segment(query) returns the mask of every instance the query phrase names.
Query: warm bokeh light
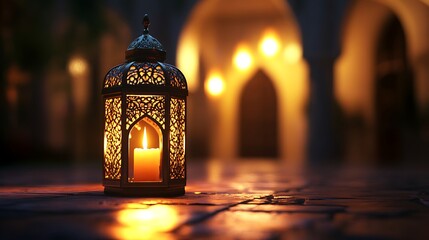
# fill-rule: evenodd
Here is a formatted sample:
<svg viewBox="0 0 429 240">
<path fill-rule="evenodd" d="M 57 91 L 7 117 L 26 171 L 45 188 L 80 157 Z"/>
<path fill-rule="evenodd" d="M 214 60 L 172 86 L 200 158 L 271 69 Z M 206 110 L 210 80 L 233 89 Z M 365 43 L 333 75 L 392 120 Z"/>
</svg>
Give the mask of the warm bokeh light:
<svg viewBox="0 0 429 240">
<path fill-rule="evenodd" d="M 172 230 L 179 224 L 179 216 L 177 212 L 173 207 L 164 205 L 156 205 L 145 208 L 145 205 L 133 204 L 129 204 L 126 208 L 118 212 L 117 219 L 119 226 L 113 228 L 114 234 L 118 239 L 169 239 L 167 235 L 163 234 Z"/>
<path fill-rule="evenodd" d="M 71 76 L 71 89 L 73 102 L 75 109 L 76 114 L 79 116 L 83 115 L 87 109 L 90 96 L 90 77 L 89 79 L 90 71 L 90 66 L 87 60 L 79 56 L 75 56 L 70 59 L 68 65 L 68 69 Z"/>
<path fill-rule="evenodd" d="M 296 63 L 300 60 L 302 55 L 302 51 L 301 47 L 298 44 L 294 43 L 290 43 L 292 44 L 288 44 L 284 50 L 284 56 L 286 60 L 290 63 Z"/>
<path fill-rule="evenodd" d="M 224 81 L 220 73 L 217 72 L 211 73 L 205 82 L 205 89 L 206 93 L 212 96 L 219 96 L 224 90 Z"/>
<path fill-rule="evenodd" d="M 178 46 L 177 59 L 177 66 L 183 73 L 186 77 L 189 91 L 195 91 L 198 87 L 198 76 L 199 60 L 198 58 L 199 54 L 197 44 L 195 38 L 192 34 L 187 34 L 189 35 L 184 34 L 184 35 L 180 41 Z"/>
<path fill-rule="evenodd" d="M 85 74 L 87 72 L 88 68 L 88 64 L 86 60 L 80 57 L 75 57 L 70 60 L 68 65 L 68 69 L 71 75 L 76 76 L 81 76 Z"/>
<path fill-rule="evenodd" d="M 307 119 L 305 108 L 308 101 L 307 93 L 308 71 L 306 64 L 299 56 L 301 35 L 295 17 L 286 1 L 280 0 L 275 0 L 264 3 L 257 1 L 248 2 L 244 8 L 242 4 L 230 4 L 225 10 L 226 1 L 199 1 L 194 10 L 190 13 L 181 33 L 178 45 L 177 60 L 179 69 L 186 69 L 189 53 L 193 59 L 197 55 L 200 66 L 191 74 L 196 74 L 198 83 L 203 85 L 205 96 L 209 97 L 213 104 L 211 109 L 217 118 L 208 120 L 213 129 L 213 133 L 210 138 L 204 137 L 203 127 L 196 127 L 188 133 L 191 137 L 204 139 L 204 141 L 193 141 L 193 150 L 204 144 L 207 156 L 222 161 L 240 157 L 239 149 L 240 141 L 238 124 L 241 117 L 241 110 L 240 99 L 249 83 L 258 71 L 265 72 L 277 92 L 277 109 L 279 121 L 278 134 L 279 157 L 295 164 L 303 163 L 306 153 Z M 204 96 L 197 94 L 192 94 L 192 80 L 190 75 L 183 71 L 188 80 L 188 86 L 192 95 L 190 103 L 196 106 L 203 106 L 200 102 Z M 213 181 L 222 181 L 214 166 L 208 173 Z M 241 16 L 264 19 L 261 24 L 250 21 L 242 21 Z M 288 43 L 296 43 L 299 49 L 288 48 L 286 58 L 284 53 Z M 219 71 L 220 75 L 213 77 L 212 70 Z M 270 13 L 275 21 L 264 18 Z M 195 116 L 202 115 L 194 110 Z M 221 17 L 223 21 L 213 21 Z M 297 63 L 288 63 L 298 59 Z M 200 86 L 193 91 L 199 91 Z M 204 106 L 197 109 L 204 110 Z"/>
<path fill-rule="evenodd" d="M 11 108 L 15 107 L 19 100 L 19 86 L 27 84 L 29 82 L 30 76 L 19 68 L 18 66 L 14 65 L 13 65 L 8 69 L 6 79 L 7 77 L 6 98 L 6 99 Z"/>
<path fill-rule="evenodd" d="M 265 33 L 259 46 L 263 54 L 268 57 L 272 57 L 273 56 L 278 52 L 280 43 L 279 42 L 278 38 L 274 31 L 270 30 Z"/>
<path fill-rule="evenodd" d="M 217 183 L 222 181 L 222 166 L 221 160 L 217 159 L 212 159 L 209 161 L 207 161 L 207 170 L 208 174 L 207 177 L 208 181 L 212 182 L 213 183 Z"/>
<path fill-rule="evenodd" d="M 252 62 L 252 56 L 249 50 L 246 46 L 242 45 L 240 45 L 238 46 L 233 58 L 233 62 L 236 67 L 241 70 L 246 70 L 251 66 Z"/>
</svg>

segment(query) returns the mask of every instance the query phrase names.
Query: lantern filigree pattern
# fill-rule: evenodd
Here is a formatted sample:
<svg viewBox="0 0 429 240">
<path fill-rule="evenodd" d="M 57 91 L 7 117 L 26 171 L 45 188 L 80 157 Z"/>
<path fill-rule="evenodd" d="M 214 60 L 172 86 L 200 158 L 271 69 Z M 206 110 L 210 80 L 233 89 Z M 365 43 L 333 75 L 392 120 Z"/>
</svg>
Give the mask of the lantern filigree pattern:
<svg viewBox="0 0 429 240">
<path fill-rule="evenodd" d="M 185 77 L 175 66 L 165 63 L 166 54 L 158 40 L 149 35 L 149 20 L 146 15 L 143 20 L 144 29 L 143 35 L 135 40 L 126 50 L 124 63 L 111 69 L 105 76 L 102 90 L 105 111 L 104 138 L 103 183 L 105 193 L 129 196 L 176 196 L 185 194 L 186 174 L 185 136 L 186 132 L 186 99 L 188 95 L 187 83 Z"/>
<path fill-rule="evenodd" d="M 104 177 L 107 179 L 120 179 L 121 175 L 120 171 L 121 165 L 121 102 L 119 97 L 111 98 L 105 99 L 105 128 L 104 165 Z"/>
<path fill-rule="evenodd" d="M 143 62 L 145 63 L 135 63 L 130 67 L 128 72 L 127 75 L 127 83 L 131 85 L 144 84 L 164 85 L 165 83 L 165 78 L 164 73 L 160 65 L 159 65 L 155 63 Z"/>
<path fill-rule="evenodd" d="M 171 100 L 170 115 L 171 113 L 170 126 L 170 179 L 181 179 L 185 178 L 185 115 L 185 101 L 182 99 L 178 99 L 172 98 Z"/>
<path fill-rule="evenodd" d="M 170 85 L 177 88 L 185 90 L 187 89 L 187 85 L 184 77 L 176 68 L 168 64 L 165 64 L 165 66 L 169 75 L 170 81 Z"/>
<path fill-rule="evenodd" d="M 158 40 L 147 34 L 148 35 L 143 35 L 134 40 L 129 46 L 128 49 L 134 49 L 138 48 L 143 49 L 149 49 L 153 48 L 160 49 L 162 50 L 163 48 L 161 44 L 160 44 Z"/>
<path fill-rule="evenodd" d="M 126 114 L 127 118 L 126 123 L 126 129 L 128 130 L 131 125 L 138 119 L 142 116 L 146 115 L 151 117 L 155 120 L 161 125 L 164 130 L 165 128 L 165 96 L 144 96 L 129 95 L 127 98 L 127 107 Z"/>
<path fill-rule="evenodd" d="M 104 88 L 107 88 L 115 86 L 119 86 L 122 84 L 122 80 L 123 74 L 122 75 L 123 66 L 121 65 L 110 70 L 106 77 L 104 84 Z"/>
</svg>

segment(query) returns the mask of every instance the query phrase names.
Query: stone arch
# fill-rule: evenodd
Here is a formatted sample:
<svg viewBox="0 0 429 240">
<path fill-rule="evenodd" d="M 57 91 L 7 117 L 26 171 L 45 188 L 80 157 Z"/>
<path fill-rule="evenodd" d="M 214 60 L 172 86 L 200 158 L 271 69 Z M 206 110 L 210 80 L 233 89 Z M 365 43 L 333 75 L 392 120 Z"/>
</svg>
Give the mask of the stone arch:
<svg viewBox="0 0 429 240">
<path fill-rule="evenodd" d="M 423 62 L 427 62 L 429 43 L 428 35 L 429 27 L 429 7 L 420 0 L 409 0 L 406 5 L 400 1 L 388 0 L 377 1 L 369 0 L 354 0 L 350 6 L 343 25 L 342 38 L 342 49 L 341 54 L 335 66 L 335 94 L 346 116 L 346 124 L 347 140 L 345 158 L 352 162 L 360 162 L 367 161 L 371 163 L 376 162 L 377 154 L 377 134 L 376 130 L 378 121 L 376 100 L 377 96 L 377 86 L 378 62 L 377 58 L 380 35 L 387 24 L 394 16 L 401 25 L 403 30 L 406 47 L 405 57 L 415 81 L 415 87 L 413 91 L 416 98 L 417 108 L 421 110 L 429 106 L 429 96 L 427 92 L 423 93 L 422 88 L 427 89 L 428 70 L 423 70 Z"/>
<path fill-rule="evenodd" d="M 376 140 L 376 156 L 377 162 L 384 164 L 388 164 L 400 162 L 403 158 L 403 154 L 407 151 L 407 139 L 404 135 L 409 135 L 414 132 L 409 129 L 413 129 L 416 124 L 416 109 L 414 89 L 414 81 L 407 55 L 407 43 L 404 30 L 399 20 L 395 15 L 391 15 L 384 25 L 378 40 L 376 52 L 375 91 L 375 118 Z"/>
</svg>

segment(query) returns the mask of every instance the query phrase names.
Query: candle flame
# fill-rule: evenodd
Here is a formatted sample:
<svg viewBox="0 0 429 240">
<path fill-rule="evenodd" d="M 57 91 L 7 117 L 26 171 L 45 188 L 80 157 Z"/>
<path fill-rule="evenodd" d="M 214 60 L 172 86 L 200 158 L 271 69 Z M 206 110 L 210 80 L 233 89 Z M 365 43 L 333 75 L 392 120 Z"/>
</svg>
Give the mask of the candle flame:
<svg viewBox="0 0 429 240">
<path fill-rule="evenodd" d="M 143 139 L 142 141 L 143 149 L 147 149 L 147 144 L 148 146 L 147 140 L 146 127 L 144 127 Z"/>
</svg>

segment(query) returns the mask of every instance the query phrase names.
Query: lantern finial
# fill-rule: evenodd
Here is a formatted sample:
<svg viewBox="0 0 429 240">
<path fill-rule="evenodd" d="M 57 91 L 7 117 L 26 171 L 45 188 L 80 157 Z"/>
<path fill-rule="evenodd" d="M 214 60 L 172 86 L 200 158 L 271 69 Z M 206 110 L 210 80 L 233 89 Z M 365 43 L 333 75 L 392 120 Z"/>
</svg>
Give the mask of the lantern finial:
<svg viewBox="0 0 429 240">
<path fill-rule="evenodd" d="M 147 13 L 146 15 L 145 13 L 142 23 L 144 27 L 144 31 L 143 32 L 144 34 L 148 34 L 149 33 L 149 29 L 150 21 Z"/>
<path fill-rule="evenodd" d="M 145 14 L 142 22 L 143 28 L 144 26 L 143 34 L 134 40 L 128 47 L 125 53 L 127 61 L 138 61 L 163 62 L 166 58 L 166 54 L 160 42 L 149 34 L 149 30 L 150 22 L 148 15 L 149 14 Z"/>
</svg>

